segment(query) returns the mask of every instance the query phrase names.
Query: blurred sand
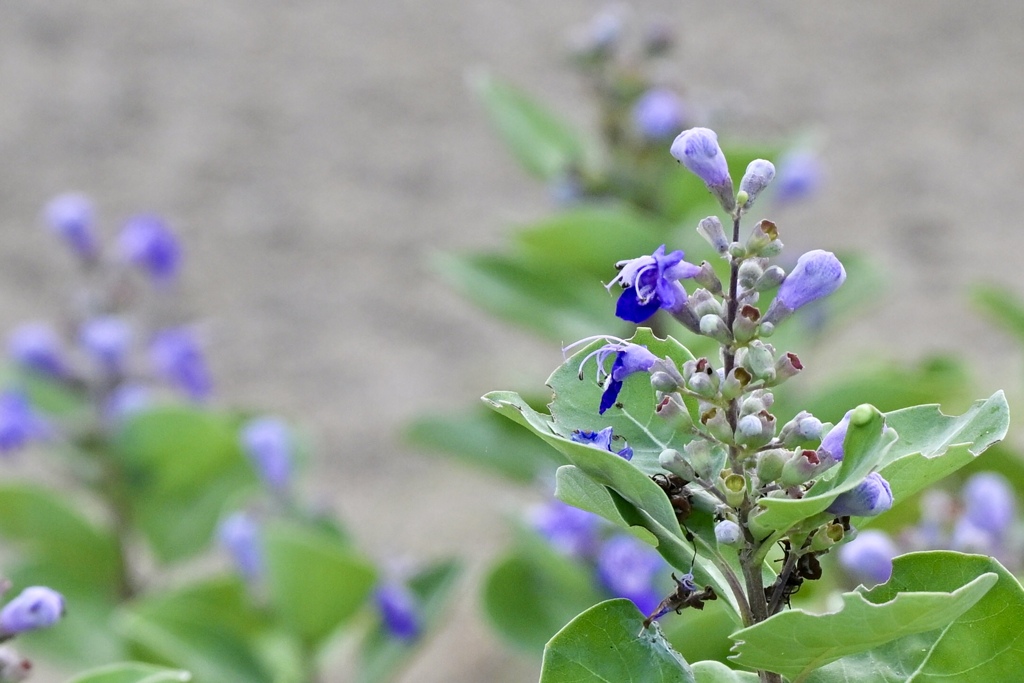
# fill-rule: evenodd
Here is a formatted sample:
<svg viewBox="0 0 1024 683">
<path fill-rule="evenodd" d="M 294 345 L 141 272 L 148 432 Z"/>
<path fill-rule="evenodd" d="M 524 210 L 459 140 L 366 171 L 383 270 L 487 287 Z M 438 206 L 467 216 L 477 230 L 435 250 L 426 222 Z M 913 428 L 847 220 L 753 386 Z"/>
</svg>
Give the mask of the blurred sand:
<svg viewBox="0 0 1024 683">
<path fill-rule="evenodd" d="M 71 266 L 35 221 L 41 206 L 53 193 L 76 188 L 95 196 L 110 235 L 126 215 L 143 209 L 166 214 L 183 236 L 189 261 L 184 290 L 189 308 L 205 320 L 222 402 L 265 407 L 299 419 L 319 436 L 323 458 L 308 489 L 338 507 L 376 556 L 464 554 L 475 558 L 474 570 L 454 617 L 402 680 L 431 683 L 535 681 L 534 664 L 501 649 L 474 610 L 473 581 L 482 562 L 505 542 L 503 516 L 528 495 L 403 446 L 395 436 L 398 426 L 418 412 L 468 404 L 488 389 L 523 386 L 542 379 L 559 358 L 557 350 L 486 319 L 442 286 L 424 263 L 431 252 L 497 245 L 508 225 L 541 216 L 549 209 L 545 190 L 524 177 L 497 142 L 463 84 L 467 68 L 484 65 L 555 104 L 562 113 L 584 125 L 590 115 L 578 83 L 560 66 L 565 32 L 600 7 L 584 0 L 500 2 L 169 1 L 13 0 L 0 7 L 0 321 L 4 328 L 59 305 Z M 665 75 L 693 101 L 724 113 L 716 124 L 723 139 L 814 133 L 830 173 L 824 195 L 778 219 L 787 242 L 799 247 L 848 248 L 871 254 L 889 277 L 890 290 L 838 349 L 863 356 L 881 350 L 910 359 L 933 349 L 970 351 L 988 390 L 1015 383 L 1013 345 L 987 328 L 964 304 L 965 285 L 985 277 L 1024 292 L 1017 205 L 1024 182 L 1024 5 L 1010 0 L 955 3 L 906 0 L 900 3 L 709 2 L 657 0 L 638 8 L 641 18 L 665 17 L 683 34 L 675 72 Z"/>
</svg>

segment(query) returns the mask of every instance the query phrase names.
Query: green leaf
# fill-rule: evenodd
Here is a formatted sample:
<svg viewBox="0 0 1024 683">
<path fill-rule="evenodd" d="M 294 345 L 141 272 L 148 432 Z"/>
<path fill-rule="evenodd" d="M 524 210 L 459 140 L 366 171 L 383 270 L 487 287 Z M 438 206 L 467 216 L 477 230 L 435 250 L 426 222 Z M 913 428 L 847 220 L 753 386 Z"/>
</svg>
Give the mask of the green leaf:
<svg viewBox="0 0 1024 683">
<path fill-rule="evenodd" d="M 891 600 L 908 591 L 952 591 L 974 578 L 994 574 L 999 580 L 975 605 L 947 626 L 887 642 L 870 651 L 844 658 L 815 671 L 806 679 L 807 683 L 941 683 L 949 681 L 1013 681 L 1019 679 L 1024 657 L 1024 633 L 1021 629 L 1021 615 L 1024 611 L 1024 590 L 1016 579 L 993 558 L 941 551 L 905 555 L 895 559 L 893 579 L 865 594 L 874 603 Z"/>
<path fill-rule="evenodd" d="M 631 526 L 623 517 L 611 494 L 606 487 L 597 483 L 576 466 L 566 465 L 556 470 L 556 488 L 554 494 L 556 498 L 570 505 L 595 514 L 632 533 L 641 540 L 653 546 L 657 546 L 657 538 L 644 527 Z"/>
<path fill-rule="evenodd" d="M 186 683 L 193 680 L 189 672 L 133 662 L 106 665 L 84 672 L 70 679 L 65 683 Z"/>
<path fill-rule="evenodd" d="M 616 320 L 610 295 L 596 283 L 576 278 L 567 278 L 561 273 L 527 261 L 518 255 L 486 254 L 467 255 L 439 254 L 433 258 L 435 268 L 448 284 L 485 310 L 508 322 L 532 331 L 560 343 L 567 339 L 577 339 L 602 331 L 618 331 L 626 329 L 626 324 Z"/>
<path fill-rule="evenodd" d="M 578 683 L 582 681 L 613 683 L 694 683 L 694 675 L 685 661 L 671 648 L 657 627 L 643 628 L 643 617 L 631 601 L 619 599 L 600 603 L 579 615 L 554 636 L 545 648 L 540 683 Z"/>
<path fill-rule="evenodd" d="M 595 288 L 615 275 L 614 265 L 619 261 L 651 253 L 665 241 L 666 226 L 640 214 L 626 205 L 584 206 L 558 213 L 529 226 L 521 228 L 514 233 L 515 244 L 527 260 L 544 268 L 553 274 L 561 274 L 566 281 L 580 280 L 583 273 L 592 275 L 589 285 Z"/>
<path fill-rule="evenodd" d="M 293 524 L 280 522 L 266 526 L 264 533 L 264 547 L 266 555 L 267 581 L 273 606 L 285 624 L 297 635 L 312 647 L 316 647 L 338 627 L 353 616 L 366 601 L 376 580 L 376 567 L 337 538 Z"/>
<path fill-rule="evenodd" d="M 571 125 L 559 119 L 555 114 L 520 90 L 481 71 L 473 76 L 471 86 L 483 104 L 496 130 L 525 169 L 531 174 L 542 179 L 551 179 L 564 172 L 571 167 L 579 167 L 584 161 L 584 146 Z"/>
<path fill-rule="evenodd" d="M 133 601 L 121 608 L 115 616 L 114 626 L 143 658 L 162 664 L 181 667 L 192 672 L 197 683 L 219 683 L 223 681 L 245 681 L 253 683 L 273 683 L 253 650 L 255 638 L 266 628 L 266 620 L 253 608 L 241 582 L 233 578 L 212 580 Z"/>
<path fill-rule="evenodd" d="M 514 547 L 490 568 L 483 582 L 482 599 L 485 612 L 497 632 L 509 643 L 529 652 L 537 653 L 553 635 L 580 612 L 598 602 L 604 597 L 596 588 L 592 570 L 583 564 L 560 554 L 538 538 L 524 532 Z"/>
<path fill-rule="evenodd" d="M 881 475 L 889 482 L 895 501 L 902 500 L 927 487 L 967 464 L 993 444 L 1005 438 L 1009 422 L 1009 413 L 1005 395 L 1000 391 L 989 398 L 975 403 L 960 417 L 942 415 L 937 405 L 917 406 L 886 414 L 886 423 L 897 432 L 899 438 L 883 459 L 880 468 Z M 861 527 L 870 520 L 858 520 Z"/>
<path fill-rule="evenodd" d="M 415 575 L 408 582 L 409 588 L 417 598 L 422 625 L 421 634 L 415 642 L 409 643 L 391 636 L 380 621 L 371 629 L 361 646 L 361 665 L 356 679 L 357 683 L 383 683 L 394 679 L 398 671 L 407 664 L 429 633 L 444 615 L 461 570 L 459 563 L 454 560 L 445 560 L 428 567 Z"/>
<path fill-rule="evenodd" d="M 946 633 L 948 625 L 962 617 L 965 638 L 971 628 L 993 635 L 995 631 L 980 624 L 969 612 L 1001 579 L 995 564 L 987 563 L 988 559 L 948 552 L 911 554 L 895 559 L 892 580 L 885 586 L 868 591 L 863 588 L 842 595 L 843 606 L 835 612 L 815 616 L 799 609 L 779 613 L 765 621 L 734 633 L 736 661 L 745 666 L 779 672 L 797 683 L 805 680 L 812 671 L 828 663 L 878 647 L 904 637 L 927 632 Z M 918 658 L 928 659 L 927 648 L 918 652 Z M 1005 638 L 989 647 L 1005 647 Z M 954 638 L 958 652 L 964 642 Z M 881 668 L 872 666 L 866 669 L 877 673 Z M 966 649 L 957 656 L 966 659 Z M 1013 638 L 1021 637 L 1017 628 Z M 976 680 L 1000 680 L 981 677 Z M 980 564 L 970 558 L 983 559 Z"/>
<path fill-rule="evenodd" d="M 719 661 L 700 661 L 692 664 L 692 670 L 697 683 L 758 683 L 759 679 L 758 675 L 754 673 L 734 670 Z"/>
<path fill-rule="evenodd" d="M 554 451 L 540 442 L 525 429 L 480 406 L 474 406 L 472 410 L 460 415 L 447 416 L 426 416 L 418 418 L 407 427 L 405 437 L 415 445 L 445 452 L 466 463 L 480 467 L 519 483 L 535 483 L 543 473 L 548 473 L 560 459 Z"/>
<path fill-rule="evenodd" d="M 0 384 L 7 386 L 13 385 L 25 394 L 33 407 L 48 415 L 63 418 L 71 418 L 79 416 L 88 410 L 89 404 L 85 394 L 74 391 L 65 384 L 39 373 L 13 365 L 3 368 Z"/>
<path fill-rule="evenodd" d="M 805 496 L 798 500 L 783 498 L 764 498 L 761 503 L 764 511 L 756 515 L 756 523 L 764 528 L 778 530 L 787 530 L 801 521 L 824 511 L 839 494 L 854 488 L 863 481 L 866 476 L 878 467 L 886 453 L 896 439 L 896 434 L 885 428 L 885 419 L 874 407 L 867 406 L 870 410 L 868 419 L 862 422 L 851 419 L 844 443 L 844 458 L 835 475 L 829 479 L 821 478 L 810 488 Z"/>
<path fill-rule="evenodd" d="M 1008 291 L 1006 285 L 988 285 L 980 284 L 972 287 L 970 292 L 972 301 L 984 313 L 1010 333 L 1020 342 L 1024 343 L 1024 301 Z"/>
<path fill-rule="evenodd" d="M 117 546 L 112 534 L 95 526 L 64 501 L 68 499 L 36 485 L 22 484 L 0 485 L 0 533 L 4 538 L 17 543 L 33 563 L 51 565 L 61 570 L 58 589 L 65 590 L 81 589 L 108 595 L 116 593 L 119 575 L 120 560 Z"/>
</svg>

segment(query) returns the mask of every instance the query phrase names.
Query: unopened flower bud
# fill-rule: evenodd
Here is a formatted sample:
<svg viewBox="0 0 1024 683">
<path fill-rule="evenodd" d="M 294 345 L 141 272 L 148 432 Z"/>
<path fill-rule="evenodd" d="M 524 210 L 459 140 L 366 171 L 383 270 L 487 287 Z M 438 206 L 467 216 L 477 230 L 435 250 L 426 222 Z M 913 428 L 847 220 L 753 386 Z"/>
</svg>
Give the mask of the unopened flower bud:
<svg viewBox="0 0 1024 683">
<path fill-rule="evenodd" d="M 128 220 L 118 238 L 118 244 L 123 260 L 145 271 L 152 281 L 159 286 L 170 285 L 176 278 L 180 268 L 181 250 L 177 237 L 173 234 L 163 219 L 153 215 L 139 215 Z"/>
<path fill-rule="evenodd" d="M 703 261 L 700 267 L 700 271 L 692 278 L 713 295 L 720 295 L 723 290 L 722 283 L 709 262 Z"/>
<path fill-rule="evenodd" d="M 1008 480 L 1000 474 L 993 472 L 981 472 L 971 476 L 964 485 L 961 496 L 964 504 L 964 516 L 972 525 L 997 537 L 1002 536 L 1013 523 L 1016 516 L 1016 504 L 1013 489 Z"/>
<path fill-rule="evenodd" d="M 840 565 L 853 577 L 863 583 L 883 583 L 889 580 L 892 570 L 893 558 L 899 554 L 897 546 L 884 531 L 870 529 L 858 533 L 856 537 L 839 548 L 838 557 Z"/>
<path fill-rule="evenodd" d="M 816 476 L 827 468 L 814 450 L 804 449 L 796 454 L 786 462 L 779 480 L 781 486 L 785 488 L 802 484 Z"/>
<path fill-rule="evenodd" d="M 69 193 L 54 197 L 47 205 L 44 211 L 44 219 L 51 231 L 58 235 L 75 253 L 78 257 L 88 262 L 96 259 L 99 251 L 94 222 L 94 209 L 91 200 L 83 194 Z"/>
<path fill-rule="evenodd" d="M 849 410 L 844 416 L 840 422 L 834 426 L 822 440 L 818 452 L 820 457 L 824 458 L 830 458 L 836 462 L 841 462 L 844 457 L 844 443 L 853 410 Z"/>
<path fill-rule="evenodd" d="M 750 449 L 754 449 L 765 445 L 771 441 L 775 431 L 775 417 L 766 411 L 755 412 L 741 417 L 737 424 L 736 435 L 736 441 Z"/>
<path fill-rule="evenodd" d="M 856 487 L 839 495 L 826 510 L 838 516 L 874 516 L 891 509 L 893 502 L 893 496 L 888 482 L 877 472 L 872 472 Z"/>
<path fill-rule="evenodd" d="M 755 159 L 748 165 L 740 184 L 740 191 L 746 193 L 747 199 L 740 205 L 743 210 L 750 210 L 757 197 L 771 182 L 775 175 L 775 167 L 771 162 L 763 159 Z"/>
<path fill-rule="evenodd" d="M 194 401 L 205 400 L 213 391 L 213 381 L 201 345 L 191 330 L 183 327 L 163 329 L 156 333 L 149 346 L 149 358 L 156 374 Z"/>
<path fill-rule="evenodd" d="M 697 231 L 715 250 L 719 255 L 724 255 L 729 251 L 730 241 L 726 235 L 722 224 L 719 218 L 715 216 L 710 216 L 701 220 L 698 224 Z"/>
<path fill-rule="evenodd" d="M 25 632 L 50 627 L 57 623 L 65 613 L 65 604 L 63 596 L 52 589 L 42 586 L 33 586 L 25 589 L 0 610 L 0 637 L 8 637 Z"/>
<path fill-rule="evenodd" d="M 814 250 L 800 256 L 796 266 L 779 287 L 778 293 L 765 315 L 765 320 L 776 323 L 791 315 L 794 311 L 807 304 L 831 294 L 842 285 L 846 277 L 846 272 L 839 260 L 830 251 Z"/>
<path fill-rule="evenodd" d="M 722 520 L 715 525 L 714 530 L 718 544 L 732 546 L 738 545 L 742 539 L 742 531 L 738 524 L 731 520 Z"/>
<path fill-rule="evenodd" d="M 756 337 L 758 332 L 760 313 L 756 307 L 751 305 L 745 305 L 740 308 L 734 322 L 733 328 L 733 332 L 735 340 L 740 343 L 745 343 L 750 341 Z"/>
<path fill-rule="evenodd" d="M 697 474 L 693 467 L 687 460 L 682 453 L 674 449 L 666 449 L 661 452 L 659 456 L 659 462 L 662 468 L 680 477 L 687 482 L 693 481 L 698 478 Z"/>
<path fill-rule="evenodd" d="M 712 408 L 701 416 L 701 421 L 713 437 L 722 443 L 733 444 L 733 435 L 732 428 L 729 424 L 725 411 L 718 408 Z"/>
<path fill-rule="evenodd" d="M 702 335 L 707 336 L 723 344 L 729 344 L 732 340 L 731 333 L 727 325 L 721 316 L 714 314 L 708 314 L 700 318 L 700 330 Z"/>
<path fill-rule="evenodd" d="M 721 389 L 722 397 L 727 400 L 733 399 L 739 396 L 752 379 L 750 373 L 742 367 L 736 367 L 731 371 L 729 375 L 722 384 Z"/>
<path fill-rule="evenodd" d="M 283 420 L 273 417 L 261 417 L 250 421 L 242 429 L 240 438 L 243 448 L 263 480 L 272 491 L 281 492 L 286 489 L 291 477 L 294 447 L 291 432 L 287 424 Z"/>
<path fill-rule="evenodd" d="M 46 323 L 39 322 L 20 325 L 8 336 L 7 353 L 18 366 L 47 376 L 59 378 L 69 373 L 62 341 L 54 329 Z"/>
<path fill-rule="evenodd" d="M 694 312 L 698 319 L 708 315 L 717 315 L 721 317 L 725 317 L 725 311 L 720 301 L 708 290 L 701 288 L 693 292 L 688 301 L 688 307 Z"/>
<path fill-rule="evenodd" d="M 793 456 L 793 452 L 783 449 L 769 449 L 758 454 L 757 459 L 756 473 L 759 479 L 763 484 L 775 481 L 781 477 L 784 465 Z"/>
<path fill-rule="evenodd" d="M 749 371 L 754 380 L 761 380 L 767 382 L 771 382 L 775 377 L 774 356 L 770 348 L 762 342 L 755 340 L 749 344 L 743 358 L 743 367 Z"/>
<path fill-rule="evenodd" d="M 736 507 L 742 504 L 746 494 L 746 480 L 742 475 L 736 474 L 728 474 L 723 481 L 727 504 Z"/>
<path fill-rule="evenodd" d="M 218 529 L 218 537 L 220 544 L 228 553 L 242 577 L 248 581 L 258 580 L 262 575 L 264 568 L 264 563 L 260 524 L 250 514 L 243 512 L 236 512 L 224 519 Z"/>
<path fill-rule="evenodd" d="M 706 128 L 692 128 L 679 134 L 671 146 L 671 154 L 691 172 L 698 176 L 715 196 L 726 211 L 731 213 L 735 208 L 735 200 L 733 184 L 729 173 L 727 161 L 719 145 L 716 132 Z"/>
<path fill-rule="evenodd" d="M 746 289 L 752 289 L 757 280 L 761 277 L 764 271 L 760 259 L 750 258 L 743 261 L 739 266 L 737 275 L 739 286 Z"/>
<path fill-rule="evenodd" d="M 807 447 L 813 444 L 817 445 L 821 441 L 822 422 L 806 411 L 802 411 L 784 425 L 779 434 L 780 441 L 788 448 Z"/>
<path fill-rule="evenodd" d="M 757 291 L 763 291 L 777 287 L 782 283 L 786 275 L 784 270 L 779 265 L 772 265 L 765 269 L 760 278 L 754 284 L 752 288 Z"/>
<path fill-rule="evenodd" d="M 657 371 L 651 373 L 651 384 L 654 389 L 666 393 L 670 393 L 676 391 L 680 388 L 679 384 L 673 376 L 667 372 L 663 371 Z"/>
<path fill-rule="evenodd" d="M 130 348 L 132 340 L 132 328 L 125 320 L 115 316 L 104 316 L 86 321 L 82 326 L 79 333 L 79 341 L 85 352 L 90 355 L 103 370 L 108 373 L 116 373 L 123 370 Z"/>
<path fill-rule="evenodd" d="M 677 430 L 683 432 L 689 431 L 693 426 L 693 422 L 688 410 L 678 394 L 674 393 L 666 393 L 660 399 L 655 409 L 655 414 L 660 418 L 667 421 Z"/>
<path fill-rule="evenodd" d="M 422 621 L 417 598 L 405 584 L 396 580 L 385 580 L 375 588 L 373 596 L 375 605 L 380 615 L 385 630 L 393 637 L 401 641 L 410 642 L 415 640 L 422 631 Z"/>
</svg>

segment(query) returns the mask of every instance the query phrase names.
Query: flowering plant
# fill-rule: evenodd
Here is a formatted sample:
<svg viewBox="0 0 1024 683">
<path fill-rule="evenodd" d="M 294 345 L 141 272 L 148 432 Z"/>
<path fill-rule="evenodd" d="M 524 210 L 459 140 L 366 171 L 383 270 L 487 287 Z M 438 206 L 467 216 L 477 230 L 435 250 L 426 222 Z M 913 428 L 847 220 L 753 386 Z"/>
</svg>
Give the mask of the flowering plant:
<svg viewBox="0 0 1024 683">
<path fill-rule="evenodd" d="M 640 327 L 629 340 L 606 336 L 585 339 L 566 348 L 571 354 L 547 381 L 554 394 L 548 413 L 539 412 L 511 391 L 485 395 L 488 406 L 530 430 L 562 454 L 554 492 L 561 501 L 597 515 L 653 547 L 678 572 L 673 589 L 646 615 L 627 599 L 603 602 L 579 615 L 547 643 L 541 681 L 575 681 L 585 671 L 608 680 L 690 680 L 833 681 L 884 668 L 900 681 L 918 670 L 946 676 L 969 669 L 988 681 L 1009 677 L 1020 662 L 1009 645 L 1016 636 L 1013 617 L 1000 613 L 1007 602 L 1024 606 L 1022 586 L 994 558 L 950 552 L 913 553 L 895 560 L 888 584 L 844 594 L 838 610 L 821 615 L 786 609 L 791 595 L 805 582 L 821 578 L 820 557 L 846 542 L 893 505 L 966 464 L 1005 435 L 1009 413 L 1001 392 L 975 404 L 959 418 L 942 415 L 934 405 L 883 413 L 868 404 L 851 407 L 840 422 L 828 426 L 804 410 L 782 425 L 773 413 L 774 388 L 804 370 L 800 358 L 771 344 L 777 328 L 803 307 L 836 291 L 846 279 L 845 268 L 833 254 L 818 249 L 802 255 L 789 273 L 771 262 L 783 249 L 776 224 L 763 218 L 744 236 L 741 223 L 775 173 L 769 161 L 751 161 L 736 191 L 714 132 L 694 127 L 677 136 L 671 154 L 707 186 L 732 226 L 728 232 L 717 215 L 701 220 L 697 230 L 728 265 L 728 278 L 722 283 L 708 263 L 687 264 L 683 253 L 659 247 L 653 254 L 619 262 L 617 315 L 640 324 L 662 309 L 692 334 L 715 341 L 718 352 L 697 357 L 676 340 Z M 712 603 L 734 620 L 732 663 L 758 673 L 731 671 L 718 662 L 686 663 L 663 638 L 657 621 L 672 612 L 709 608 Z M 600 446 L 578 435 L 606 433 Z M 682 281 L 691 279 L 697 286 L 688 292 Z M 956 649 L 958 657 L 935 656 Z M 963 653 L 965 639 L 977 644 Z M 1003 654 L 990 655 L 993 642 Z"/>
</svg>

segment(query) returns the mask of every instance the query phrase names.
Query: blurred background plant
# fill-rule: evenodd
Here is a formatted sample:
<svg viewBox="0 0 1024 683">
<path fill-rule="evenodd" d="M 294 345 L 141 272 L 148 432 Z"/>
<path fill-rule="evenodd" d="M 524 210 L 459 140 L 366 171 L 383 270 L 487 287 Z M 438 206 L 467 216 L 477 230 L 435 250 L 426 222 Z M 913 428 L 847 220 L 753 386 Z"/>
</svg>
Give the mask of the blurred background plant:
<svg viewBox="0 0 1024 683">
<path fill-rule="evenodd" d="M 44 222 L 78 262 L 81 280 L 72 289 L 71 303 L 53 322 L 41 320 L 21 324 L 9 334 L 0 406 L 0 449 L 8 464 L 25 460 L 39 477 L 0 485 L 0 535 L 9 545 L 4 571 L 16 588 L 42 583 L 63 594 L 68 614 L 57 626 L 21 637 L 23 649 L 73 670 L 127 660 L 186 669 L 196 681 L 308 682 L 323 679 L 326 670 L 345 666 L 334 661 L 342 632 L 349 644 L 351 681 L 390 681 L 425 639 L 441 613 L 460 569 L 452 559 L 417 567 L 398 557 L 380 564 L 365 555 L 341 521 L 303 499 L 295 484 L 301 464 L 310 457 L 309 439 L 283 419 L 256 411 L 219 408 L 201 341 L 201 329 L 182 319 L 175 295 L 183 257 L 178 239 L 159 216 L 140 215 L 127 219 L 113 244 L 104 241 L 92 202 L 81 194 L 53 198 L 44 211 Z M 100 680 L 127 681 L 154 675 L 155 667 L 100 669 Z"/>
<path fill-rule="evenodd" d="M 656 22 L 643 26 L 620 5 L 605 9 L 570 35 L 568 61 L 590 95 L 595 124 L 593 133 L 579 131 L 525 91 L 483 70 L 471 74 L 470 84 L 498 136 L 527 173 L 544 184 L 554 209 L 551 215 L 511 230 L 504 249 L 435 256 L 435 269 L 450 286 L 489 314 L 560 345 L 596 334 L 628 335 L 631 327 L 614 316 L 609 297 L 593 284 L 612 281 L 618 259 L 652 252 L 658 245 L 685 249 L 689 262 L 721 264 L 705 241 L 693 238 L 693 228 L 716 208 L 716 200 L 694 174 L 682 173 L 668 151 L 670 141 L 685 127 L 712 124 L 717 113 L 687 98 L 679 83 L 665 77 L 678 37 L 670 27 Z M 513 541 L 487 572 L 480 600 L 489 622 L 507 643 L 538 658 L 549 638 L 578 613 L 608 597 L 630 597 L 645 614 L 652 596 L 669 592 L 668 566 L 645 545 L 612 533 L 599 518 L 550 499 L 558 460 L 549 447 L 481 405 L 460 412 L 424 415 L 409 425 L 405 435 L 414 444 L 494 474 L 512 484 L 535 489 L 542 501 L 512 519 Z M 916 362 L 879 356 L 850 365 L 829 354 L 830 341 L 843 323 L 868 306 L 885 290 L 884 276 L 862 256 L 840 254 L 850 276 L 835 297 L 814 304 L 773 339 L 778 346 L 815 354 L 816 365 L 834 368 L 807 382 L 786 384 L 776 394 L 775 413 L 787 421 L 802 407 L 827 422 L 838 422 L 850 406 L 869 402 L 884 412 L 922 403 L 937 403 L 952 415 L 963 411 L 977 392 L 970 364 L 953 352 L 930 354 Z M 934 516 L 932 494 L 901 502 L 878 529 L 847 545 L 841 559 L 853 584 L 843 587 L 841 572 L 832 572 L 793 598 L 795 603 L 824 605 L 835 591 L 881 575 L 895 554 L 917 548 L 985 549 L 1000 558 L 995 546 L 964 545 L 936 535 L 899 548 L 888 536 Z M 762 157 L 776 162 L 777 176 L 761 201 L 774 217 L 786 214 L 789 207 L 827 189 L 824 165 L 807 135 L 786 142 L 720 141 L 733 177 L 740 177 L 750 161 Z M 714 608 L 661 622 L 668 639 L 688 661 L 727 658 L 730 622 Z M 1024 490 L 1024 460 L 1008 447 L 998 445 L 945 486 L 954 486 L 965 477 L 1000 476 L 1019 491 Z M 713 352 L 710 339 L 688 336 L 686 344 L 697 357 Z M 992 288 L 990 313 L 1006 318 L 1004 288 Z M 875 540 L 874 561 L 847 561 Z M 648 322 L 661 335 L 677 324 L 666 316 Z M 526 391 L 527 400 L 538 410 L 550 397 Z M 804 227 L 781 220 L 781 240 Z M 1024 340 L 1024 306 L 1013 323 Z M 1003 474 L 971 475 L 983 467 Z M 1006 565 L 1020 571 L 1020 561 Z"/>
</svg>

